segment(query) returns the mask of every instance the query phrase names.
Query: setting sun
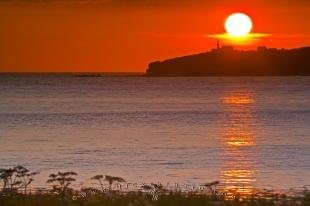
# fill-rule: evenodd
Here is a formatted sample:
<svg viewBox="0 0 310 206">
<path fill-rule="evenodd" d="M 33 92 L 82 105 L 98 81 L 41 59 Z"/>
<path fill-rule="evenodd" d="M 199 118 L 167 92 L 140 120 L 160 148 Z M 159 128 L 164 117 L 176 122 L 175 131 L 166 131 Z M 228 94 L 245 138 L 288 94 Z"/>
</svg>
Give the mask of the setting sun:
<svg viewBox="0 0 310 206">
<path fill-rule="evenodd" d="M 227 19 L 225 23 L 225 28 L 228 34 L 234 37 L 244 37 L 250 33 L 252 29 L 253 26 L 252 21 L 250 17 L 242 13 L 237 13 L 230 15 Z"/>
<path fill-rule="evenodd" d="M 222 41 L 226 44 L 241 45 L 252 45 L 262 40 L 267 37 L 271 37 L 271 34 L 263 33 L 255 33 L 251 30 L 253 30 L 253 22 L 251 18 L 247 15 L 244 13 L 239 13 L 233 13 L 228 16 L 225 21 L 224 26 L 225 31 L 224 33 L 208 35 L 208 37 L 214 38 L 220 41 Z"/>
</svg>

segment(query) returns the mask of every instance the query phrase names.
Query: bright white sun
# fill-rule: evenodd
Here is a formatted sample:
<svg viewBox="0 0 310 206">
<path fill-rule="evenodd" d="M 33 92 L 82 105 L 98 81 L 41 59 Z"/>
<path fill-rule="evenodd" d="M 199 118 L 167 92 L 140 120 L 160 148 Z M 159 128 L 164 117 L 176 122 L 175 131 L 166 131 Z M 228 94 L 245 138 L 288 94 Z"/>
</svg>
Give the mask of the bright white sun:
<svg viewBox="0 0 310 206">
<path fill-rule="evenodd" d="M 233 37 L 244 37 L 248 35 L 251 31 L 253 26 L 251 18 L 245 14 L 241 13 L 234 13 L 228 17 L 225 23 L 225 28 L 228 34 L 232 36 Z"/>
</svg>

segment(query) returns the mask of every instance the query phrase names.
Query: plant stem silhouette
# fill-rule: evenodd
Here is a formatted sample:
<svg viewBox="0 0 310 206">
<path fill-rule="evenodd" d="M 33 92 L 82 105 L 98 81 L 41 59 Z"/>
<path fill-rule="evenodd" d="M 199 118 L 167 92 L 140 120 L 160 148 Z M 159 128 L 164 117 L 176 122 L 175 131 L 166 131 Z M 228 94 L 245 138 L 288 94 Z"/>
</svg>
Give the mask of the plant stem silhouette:
<svg viewBox="0 0 310 206">
<path fill-rule="evenodd" d="M 59 172 L 56 174 L 50 174 L 49 176 L 49 180 L 48 178 L 47 183 L 51 184 L 52 188 L 52 192 L 59 194 L 64 200 L 64 198 L 68 192 L 69 193 L 73 191 L 73 189 L 69 187 L 72 183 L 73 182 L 77 180 L 73 177 L 78 175 L 74 172 Z"/>
<path fill-rule="evenodd" d="M 110 192 L 112 190 L 112 186 L 114 182 L 120 182 L 118 183 L 125 182 L 126 182 L 123 178 L 119 177 L 112 176 L 106 175 L 105 178 L 105 182 L 106 180 L 109 184 L 109 188 Z"/>
<path fill-rule="evenodd" d="M 17 167 L 6 169 L 0 169 L 0 179 L 2 182 L 2 188 L 1 192 L 4 193 L 10 193 L 8 194 L 16 193 L 19 189 L 23 188 L 24 194 L 26 194 L 28 186 L 34 181 L 33 177 L 38 173 L 34 172 L 31 172 L 26 168 L 22 166 L 15 166 Z"/>
<path fill-rule="evenodd" d="M 101 175 L 96 175 L 91 178 L 93 180 L 97 180 L 98 181 L 101 188 L 101 191 L 104 192 L 105 190 L 103 182 L 103 177 L 105 176 Z"/>
</svg>

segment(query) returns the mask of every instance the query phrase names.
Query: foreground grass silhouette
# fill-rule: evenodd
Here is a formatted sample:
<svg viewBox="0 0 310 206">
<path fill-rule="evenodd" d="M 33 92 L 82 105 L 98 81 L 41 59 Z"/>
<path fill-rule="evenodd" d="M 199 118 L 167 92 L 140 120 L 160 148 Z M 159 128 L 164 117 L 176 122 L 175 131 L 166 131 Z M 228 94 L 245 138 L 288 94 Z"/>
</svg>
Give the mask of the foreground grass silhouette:
<svg viewBox="0 0 310 206">
<path fill-rule="evenodd" d="M 59 172 L 55 174 L 51 174 L 46 182 L 50 185 L 51 189 L 31 191 L 27 189 L 33 180 L 36 174 L 21 166 L 8 169 L 0 169 L 0 206 L 208 206 L 206 205 L 228 206 L 232 205 L 239 206 L 278 206 L 310 206 L 310 192 L 305 188 L 304 192 L 294 195 L 279 194 L 272 191 L 258 191 L 250 195 L 245 196 L 238 193 L 227 193 L 223 190 L 217 188 L 219 182 L 217 181 L 205 184 L 200 188 L 195 190 L 181 190 L 178 186 L 173 189 L 166 189 L 162 184 L 144 184 L 134 190 L 122 190 L 122 184 L 127 184 L 123 178 L 106 175 L 97 175 L 89 179 L 96 181 L 98 186 L 97 188 L 85 188 L 77 190 L 70 187 L 78 173 L 72 172 Z M 107 187 L 104 182 L 107 182 Z"/>
<path fill-rule="evenodd" d="M 10 196 L 0 196 L 0 206 L 195 206 L 218 205 L 255 206 L 261 205 L 264 206 L 286 205 L 295 206 L 310 206 L 310 197 L 308 196 L 291 198 L 293 197 L 267 197 L 240 199 L 238 198 L 226 200 L 220 197 L 194 194 L 172 193 L 159 195 L 157 200 L 151 194 L 147 194 L 140 192 L 133 192 L 125 194 L 120 193 L 88 194 L 82 196 L 68 195 L 64 198 L 58 195 L 48 194 L 37 194 L 27 195 L 17 194 Z"/>
</svg>

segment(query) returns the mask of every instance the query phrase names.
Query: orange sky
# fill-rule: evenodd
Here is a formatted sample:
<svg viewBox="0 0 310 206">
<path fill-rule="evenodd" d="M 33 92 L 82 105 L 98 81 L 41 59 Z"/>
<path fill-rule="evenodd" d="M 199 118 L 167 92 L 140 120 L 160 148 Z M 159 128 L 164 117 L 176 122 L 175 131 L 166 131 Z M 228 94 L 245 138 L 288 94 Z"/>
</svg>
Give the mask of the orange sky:
<svg viewBox="0 0 310 206">
<path fill-rule="evenodd" d="M 149 62 L 179 56 L 207 51 L 216 46 L 216 40 L 207 36 L 224 32 L 224 20 L 232 12 L 245 12 L 254 20 L 254 32 L 272 34 L 253 45 L 249 45 L 244 49 L 250 49 L 262 45 L 270 47 L 280 47 L 288 48 L 306 46 L 310 46 L 310 2 L 306 0 L 234 0 L 218 0 L 214 1 L 200 0 L 187 1 L 183 0 L 174 1 L 160 0 L 31 0 L 2 0 L 0 4 L 0 72 L 71 72 L 75 71 L 94 72 L 116 72 L 145 71 Z"/>
</svg>

